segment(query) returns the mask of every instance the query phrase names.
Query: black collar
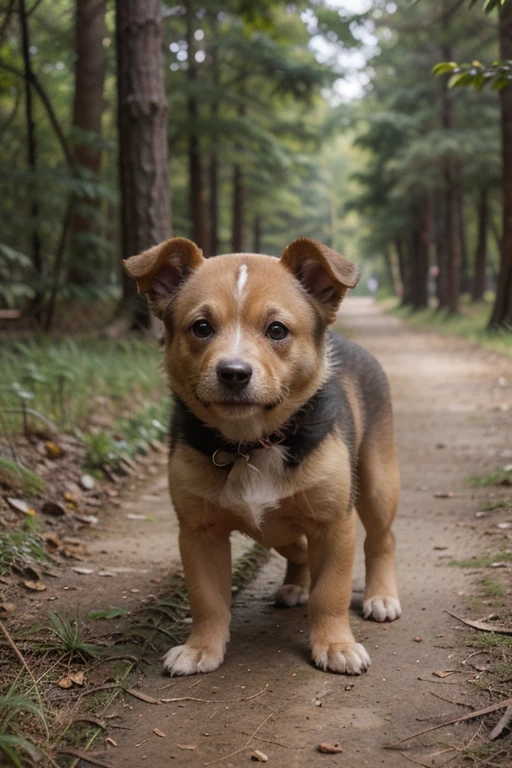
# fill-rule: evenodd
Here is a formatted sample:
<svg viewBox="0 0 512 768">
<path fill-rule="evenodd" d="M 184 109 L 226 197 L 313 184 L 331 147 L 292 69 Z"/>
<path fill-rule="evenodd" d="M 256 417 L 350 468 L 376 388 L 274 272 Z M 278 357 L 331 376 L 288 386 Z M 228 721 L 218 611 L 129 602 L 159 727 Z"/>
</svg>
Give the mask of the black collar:
<svg viewBox="0 0 512 768">
<path fill-rule="evenodd" d="M 227 440 L 218 430 L 209 426 L 196 417 L 175 394 L 171 425 L 171 452 L 179 441 L 183 441 L 203 454 L 212 458 L 219 451 L 233 455 L 245 456 L 254 450 L 269 450 L 278 445 L 285 449 L 285 464 L 289 467 L 296 467 L 334 428 L 338 424 L 349 441 L 354 428 L 349 404 L 337 378 L 333 376 L 278 430 L 260 440 L 252 442 L 236 442 Z"/>
</svg>

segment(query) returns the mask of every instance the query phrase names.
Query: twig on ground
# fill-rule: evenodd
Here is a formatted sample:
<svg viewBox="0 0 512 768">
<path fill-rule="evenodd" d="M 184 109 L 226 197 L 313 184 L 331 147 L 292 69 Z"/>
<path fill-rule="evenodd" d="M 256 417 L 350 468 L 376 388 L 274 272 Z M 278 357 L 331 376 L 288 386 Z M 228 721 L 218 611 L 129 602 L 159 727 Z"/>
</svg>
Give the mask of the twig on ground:
<svg viewBox="0 0 512 768">
<path fill-rule="evenodd" d="M 389 749 L 393 749 L 405 742 L 411 739 L 440 728 L 457 723 L 473 719 L 480 716 L 485 715 L 503 708 L 512 705 L 512 698 L 510 698 L 487 707 L 452 719 L 411 734 L 395 742 L 385 745 L 384 748 Z"/>
<path fill-rule="evenodd" d="M 300 750 L 305 749 L 307 745 L 301 746 L 293 746 L 284 744 L 275 740 L 267 739 L 257 736 L 252 736 L 255 740 L 275 745 L 279 746 L 286 749 L 293 750 Z"/>
<path fill-rule="evenodd" d="M 243 746 L 235 751 L 217 758 L 204 764 L 206 766 L 208 766 L 218 762 L 226 760 L 238 754 L 248 748 L 251 742 L 259 731 L 273 715 L 273 712 L 270 712 L 264 720 L 258 727 Z"/>
<path fill-rule="evenodd" d="M 512 635 L 512 627 L 501 627 L 492 625 L 487 623 L 483 621 L 475 621 L 459 617 L 452 613 L 448 611 L 446 611 L 449 615 L 467 625 L 473 628 L 481 631 L 492 632 L 500 634 Z"/>
<path fill-rule="evenodd" d="M 263 694 L 267 691 L 269 684 L 266 684 L 264 688 L 257 693 L 247 697 L 241 697 L 230 699 L 217 699 L 211 700 L 188 696 L 167 698 L 162 698 L 159 700 L 163 703 L 173 703 L 187 701 L 193 701 L 205 703 L 224 704 L 251 700 Z"/>
<path fill-rule="evenodd" d="M 438 698 L 444 701 L 452 704 L 455 705 L 463 706 L 468 708 L 471 709 L 471 705 L 465 702 L 457 701 L 443 697 L 436 693 L 431 691 L 430 693 L 437 698 Z"/>
<path fill-rule="evenodd" d="M 66 755 L 77 758 L 87 763 L 98 766 L 100 768 L 115 768 L 112 763 L 109 763 L 101 760 L 93 755 L 92 754 L 75 749 L 67 747 L 62 747 L 57 750 L 57 754 Z"/>
<path fill-rule="evenodd" d="M 493 741 L 498 738 L 502 735 L 504 731 L 509 729 L 512 719 L 512 705 L 507 707 L 505 712 L 495 727 L 490 734 L 489 738 Z"/>
<path fill-rule="evenodd" d="M 23 656 L 18 648 L 15 643 L 7 629 L 2 621 L 0 621 L 0 629 L 6 638 L 8 643 L 16 655 L 22 665 L 27 672 L 30 678 L 37 688 L 37 682 L 32 672 Z"/>
</svg>

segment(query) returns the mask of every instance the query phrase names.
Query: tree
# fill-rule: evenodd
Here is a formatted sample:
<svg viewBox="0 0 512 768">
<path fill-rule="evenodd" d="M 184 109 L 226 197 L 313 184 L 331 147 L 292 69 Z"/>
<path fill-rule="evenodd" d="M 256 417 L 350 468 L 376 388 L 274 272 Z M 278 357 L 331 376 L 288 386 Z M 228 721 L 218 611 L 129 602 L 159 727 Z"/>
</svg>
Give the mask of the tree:
<svg viewBox="0 0 512 768">
<path fill-rule="evenodd" d="M 104 44 L 107 33 L 105 21 L 106 0 L 76 0 L 75 15 L 75 43 L 76 49 L 75 82 L 72 117 L 72 129 L 73 151 L 77 166 L 83 178 L 98 180 L 101 166 L 101 151 L 100 142 L 102 129 L 103 91 L 106 68 L 106 49 Z M 80 285 L 93 282 L 99 264 L 95 263 L 94 254 L 97 249 L 97 226 L 99 198 L 90 199 L 85 196 L 75 195 L 71 223 L 71 241 L 73 257 L 68 274 L 70 282 Z"/>
<path fill-rule="evenodd" d="M 164 86 L 162 43 L 161 7 L 159 0 L 116 0 L 119 167 L 121 194 L 121 248 L 123 259 L 136 254 L 171 236 L 171 215 L 169 185 L 167 140 L 167 104 Z M 122 322 L 114 327 L 148 327 L 150 322 L 147 304 L 137 296 L 135 282 L 123 274 L 123 295 L 119 310 Z"/>
</svg>

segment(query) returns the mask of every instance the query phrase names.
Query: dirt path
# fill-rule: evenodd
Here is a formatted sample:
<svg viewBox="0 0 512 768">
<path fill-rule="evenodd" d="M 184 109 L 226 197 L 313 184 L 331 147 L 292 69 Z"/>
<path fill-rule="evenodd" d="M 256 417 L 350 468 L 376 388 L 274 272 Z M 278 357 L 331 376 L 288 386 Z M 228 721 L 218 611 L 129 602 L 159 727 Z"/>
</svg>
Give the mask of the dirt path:
<svg viewBox="0 0 512 768">
<path fill-rule="evenodd" d="M 512 364 L 461 341 L 411 331 L 397 319 L 383 315 L 366 299 L 348 299 L 341 317 L 351 336 L 377 356 L 391 378 L 402 473 L 402 498 L 396 526 L 398 545 L 398 574 L 404 616 L 396 623 L 383 625 L 362 620 L 359 613 L 364 579 L 360 546 L 355 573 L 352 621 L 355 637 L 365 644 L 374 662 L 368 674 L 356 679 L 319 672 L 309 664 L 305 609 L 279 610 L 272 606 L 272 595 L 282 579 L 283 562 L 276 554 L 234 606 L 231 641 L 224 666 L 212 675 L 172 680 L 162 677 L 160 660 L 151 657 L 149 670 L 141 680 L 141 690 L 153 696 L 204 698 L 213 703 L 186 701 L 153 706 L 133 699 L 116 706 L 120 728 L 113 733 L 119 746 L 108 749 L 108 761 L 119 768 L 216 765 L 225 767 L 248 764 L 253 749 L 266 753 L 269 765 L 292 767 L 329 763 L 357 768 L 364 766 L 410 767 L 410 760 L 395 751 L 382 750 L 382 745 L 436 722 L 435 718 L 462 715 L 465 710 L 431 695 L 435 693 L 458 702 L 469 694 L 461 672 L 443 680 L 432 676 L 432 671 L 454 669 L 469 651 L 456 645 L 462 629 L 445 611 L 465 614 L 464 597 L 470 587 L 466 571 L 446 565 L 451 560 L 493 548 L 475 514 L 484 493 L 471 490 L 464 482 L 469 473 L 503 465 L 511 445 Z M 176 524 L 170 521 L 163 472 L 160 467 L 151 488 L 125 508 L 110 532 L 93 546 L 96 567 L 115 562 L 136 570 L 108 583 L 129 601 L 135 572 L 144 574 L 136 583 L 144 595 L 151 590 L 151 578 L 161 577 L 176 557 Z M 468 740 L 476 726 L 465 725 L 422 737 L 423 745 Z M 342 742 L 343 755 L 320 755 L 315 748 L 321 742 Z M 407 754 L 415 760 L 427 753 L 416 740 Z M 145 514 L 151 508 L 152 522 L 126 519 L 126 514 Z M 435 498 L 435 492 L 455 492 L 455 498 Z M 251 745 L 232 756 L 261 727 Z M 165 739 L 154 734 L 155 727 L 166 735 Z M 267 687 L 257 698 L 246 699 Z"/>
</svg>

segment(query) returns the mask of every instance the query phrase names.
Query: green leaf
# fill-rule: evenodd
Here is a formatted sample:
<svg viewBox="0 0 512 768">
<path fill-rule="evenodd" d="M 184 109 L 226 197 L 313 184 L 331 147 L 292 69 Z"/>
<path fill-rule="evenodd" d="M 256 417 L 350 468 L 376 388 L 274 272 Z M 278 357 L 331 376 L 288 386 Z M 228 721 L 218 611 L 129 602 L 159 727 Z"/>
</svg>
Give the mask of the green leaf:
<svg viewBox="0 0 512 768">
<path fill-rule="evenodd" d="M 458 64 L 455 62 L 440 62 L 434 66 L 432 70 L 433 75 L 437 76 L 451 72 L 458 68 Z"/>
<path fill-rule="evenodd" d="M 449 89 L 456 87 L 464 86 L 471 83 L 473 79 L 473 75 L 466 72 L 453 75 L 449 80 L 447 85 Z"/>
</svg>

